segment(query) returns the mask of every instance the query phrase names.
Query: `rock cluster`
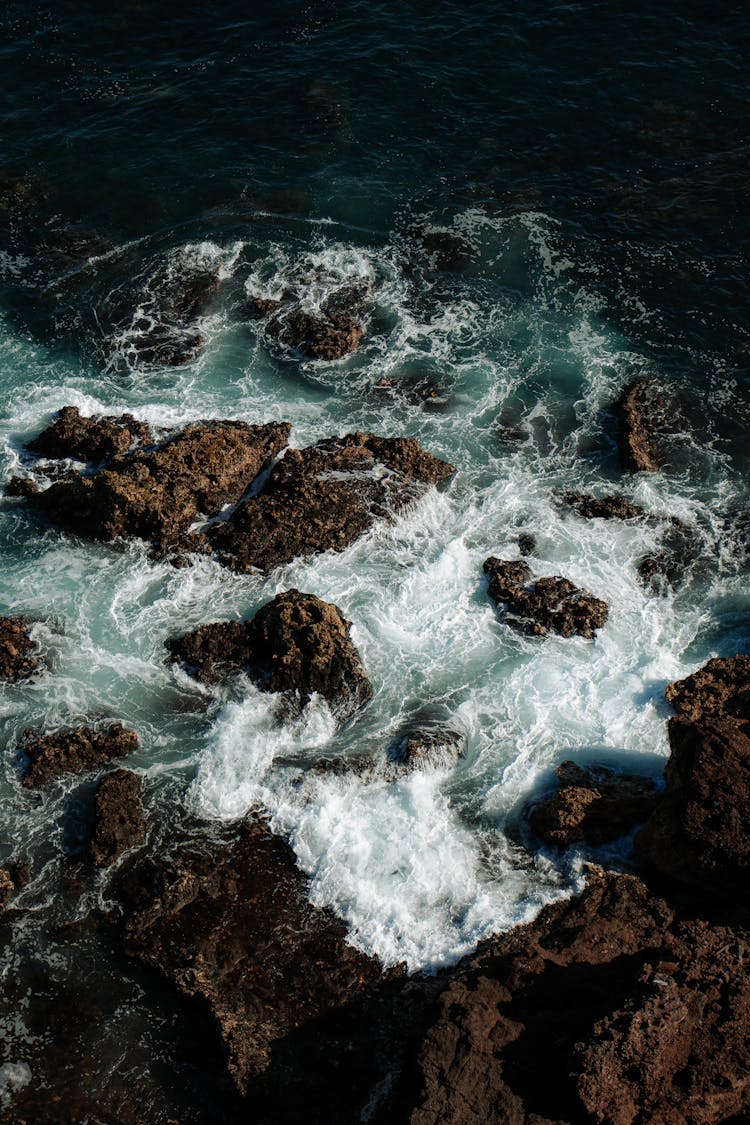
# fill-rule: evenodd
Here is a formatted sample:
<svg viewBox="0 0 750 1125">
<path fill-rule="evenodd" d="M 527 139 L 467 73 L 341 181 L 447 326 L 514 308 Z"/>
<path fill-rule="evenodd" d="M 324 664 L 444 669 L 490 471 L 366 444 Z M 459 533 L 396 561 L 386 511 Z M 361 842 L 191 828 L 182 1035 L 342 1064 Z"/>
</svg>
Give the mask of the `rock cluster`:
<svg viewBox="0 0 750 1125">
<path fill-rule="evenodd" d="M 570 491 L 564 491 L 561 498 L 566 505 L 585 518 L 595 518 L 629 520 L 646 517 L 647 513 L 643 509 L 629 501 L 619 493 L 603 497 L 597 497 L 586 494 L 581 494 Z"/>
<path fill-rule="evenodd" d="M 274 314 L 265 325 L 266 334 L 287 349 L 313 359 L 328 361 L 339 359 L 357 349 L 364 336 L 363 318 L 366 289 L 358 285 L 350 285 L 339 289 L 322 302 L 318 313 L 312 313 L 303 308 L 292 294 L 287 294 L 279 301 L 260 298 L 253 298 L 253 313 L 256 317 Z"/>
<path fill-rule="evenodd" d="M 126 756 L 138 749 L 138 738 L 134 731 L 124 728 L 119 722 L 97 727 L 83 725 L 70 729 L 47 734 L 34 728 L 25 730 L 21 749 L 30 762 L 23 778 L 23 785 L 28 788 L 36 788 L 65 773 L 76 773 L 99 768 L 112 759 Z"/>
<path fill-rule="evenodd" d="M 38 647 L 29 635 L 30 621 L 23 617 L 0 617 L 0 680 L 16 681 L 28 678 L 40 669 L 41 662 L 37 654 Z"/>
<path fill-rule="evenodd" d="M 565 761 L 556 771 L 561 786 L 556 792 L 533 805 L 528 816 L 533 832 L 546 842 L 560 848 L 584 841 L 592 845 L 598 845 L 615 839 L 632 830 L 634 826 L 647 820 L 656 803 L 656 786 L 649 778 L 620 774 L 606 767 L 585 768 L 572 761 Z"/>
<path fill-rule="evenodd" d="M 246 671 L 264 691 L 292 693 L 303 706 L 315 692 L 331 703 L 339 716 L 350 714 L 370 699 L 372 690 L 359 655 L 349 636 L 350 622 L 346 621 L 337 607 L 314 596 L 293 589 L 279 594 L 248 622 L 222 622 L 205 625 L 167 643 L 171 660 L 180 662 L 203 683 L 210 685 L 233 671 Z"/>
<path fill-rule="evenodd" d="M 99 867 L 109 866 L 128 850 L 144 842 L 146 833 L 146 821 L 142 800 L 142 779 L 136 774 L 126 769 L 117 769 L 103 776 L 98 785 L 95 798 L 94 821 L 90 844 L 91 855 L 95 865 Z"/>
<path fill-rule="evenodd" d="M 553 632 L 565 637 L 576 635 L 591 638 L 607 622 L 608 610 L 607 603 L 580 589 L 567 579 L 559 577 L 534 578 L 530 567 L 524 561 L 504 561 L 490 556 L 485 562 L 483 569 L 489 577 L 488 593 L 495 602 L 506 607 L 506 621 L 520 631 L 540 636 Z"/>
<path fill-rule="evenodd" d="M 40 457 L 53 459 L 70 458 L 86 462 L 101 463 L 119 454 L 123 454 L 136 444 L 143 446 L 151 444 L 153 439 L 149 426 L 127 413 L 117 416 L 83 416 L 75 406 L 66 406 L 59 411 L 55 421 L 25 446 L 29 451 Z"/>
</svg>

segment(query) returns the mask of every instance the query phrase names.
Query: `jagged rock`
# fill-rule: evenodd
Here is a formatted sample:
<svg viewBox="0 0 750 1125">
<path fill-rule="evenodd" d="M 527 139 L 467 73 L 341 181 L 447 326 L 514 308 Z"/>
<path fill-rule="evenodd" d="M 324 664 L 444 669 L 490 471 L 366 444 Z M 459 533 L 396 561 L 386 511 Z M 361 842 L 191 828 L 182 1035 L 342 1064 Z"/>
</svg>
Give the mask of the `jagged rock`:
<svg viewBox="0 0 750 1125">
<path fill-rule="evenodd" d="M 200 514 L 213 515 L 225 504 L 238 501 L 265 464 L 285 446 L 291 427 L 283 422 L 254 427 L 243 422 L 218 421 L 190 424 L 155 449 L 137 449 L 114 458 L 93 476 L 79 475 L 72 480 L 59 482 L 30 498 L 58 526 L 87 538 L 103 540 L 137 537 L 153 543 L 156 550 L 162 552 L 179 543 Z"/>
<path fill-rule="evenodd" d="M 663 436 L 669 429 L 669 419 L 674 415 L 675 405 L 674 397 L 654 380 L 640 379 L 628 384 L 615 405 L 620 427 L 620 451 L 623 467 L 633 471 L 655 472 L 660 470 L 664 463 Z"/>
<path fill-rule="evenodd" d="M 15 885 L 9 872 L 4 868 L 0 868 L 0 908 L 4 907 L 15 891 Z"/>
<path fill-rule="evenodd" d="M 73 458 L 81 461 L 102 462 L 118 454 L 123 454 L 135 444 L 147 445 L 152 442 L 151 432 L 147 424 L 137 420 L 130 414 L 126 413 L 120 416 L 82 416 L 76 407 L 69 406 L 61 408 L 54 422 L 37 437 L 27 444 L 26 448 L 38 456 L 48 458 Z"/>
<path fill-rule="evenodd" d="M 694 532 L 679 520 L 672 518 L 661 535 L 656 550 L 643 558 L 638 565 L 639 578 L 650 593 L 659 594 L 670 588 L 677 588 L 683 584 L 692 566 L 700 556 L 701 546 Z"/>
<path fill-rule="evenodd" d="M 38 647 L 29 635 L 30 620 L 24 617 L 0 617 L 0 680 L 15 681 L 26 679 L 40 669 L 41 661 L 37 654 Z"/>
<path fill-rule="evenodd" d="M 491 556 L 485 562 L 483 568 L 489 579 L 488 593 L 494 601 L 507 606 L 506 619 L 509 624 L 523 632 L 544 636 L 551 631 L 565 637 L 576 635 L 592 638 L 597 630 L 605 624 L 608 617 L 607 603 L 582 590 L 565 578 L 555 577 L 533 579 L 530 567 L 523 561 L 503 561 Z"/>
<path fill-rule="evenodd" d="M 96 866 L 102 867 L 109 866 L 125 852 L 142 843 L 145 839 L 146 822 L 142 801 L 142 780 L 137 774 L 125 769 L 118 769 L 105 775 L 100 781 L 96 793 L 94 823 L 90 845 L 91 855 Z"/>
<path fill-rule="evenodd" d="M 699 722 L 715 718 L 734 719 L 743 725 L 746 733 L 750 733 L 750 657 L 741 655 L 730 658 L 714 658 L 696 672 L 681 680 L 669 684 L 665 693 L 668 701 L 674 708 L 678 715 L 693 722 Z"/>
<path fill-rule="evenodd" d="M 250 297 L 247 307 L 247 314 L 253 319 L 261 319 L 270 314 L 279 311 L 282 307 L 284 303 L 284 299 L 268 298 L 263 298 L 258 296 Z"/>
<path fill-rule="evenodd" d="M 374 390 L 382 394 L 386 394 L 393 399 L 401 399 L 405 402 L 422 408 L 428 411 L 438 411 L 444 409 L 448 404 L 448 396 L 442 386 L 432 375 L 417 373 L 396 378 L 391 376 L 383 376 L 374 385 Z"/>
<path fill-rule="evenodd" d="M 33 478 L 29 477 L 11 477 L 4 487 L 3 494 L 8 497 L 14 497 L 28 499 L 39 493 L 39 488 Z"/>
<path fill-rule="evenodd" d="M 646 517 L 647 513 L 641 508 L 627 500 L 623 495 L 615 494 L 600 498 L 585 494 L 581 494 L 570 491 L 564 491 L 561 498 L 566 505 L 572 508 L 580 515 L 586 518 L 597 518 L 626 520 Z"/>
<path fill-rule="evenodd" d="M 203 998 L 215 1019 L 227 1048 L 230 1073 L 243 1093 L 252 1080 L 266 1071 L 276 1052 L 276 1044 L 350 1004 L 382 979 L 380 964 L 346 943 L 346 926 L 329 911 L 309 904 L 306 880 L 295 864 L 294 854 L 286 842 L 272 834 L 263 822 L 248 820 L 223 841 L 206 837 L 171 845 L 166 859 L 142 859 L 126 876 L 120 888 L 126 905 L 125 950 L 163 973 L 187 995 Z"/>
<path fill-rule="evenodd" d="M 390 754 L 391 766 L 395 766 L 399 774 L 422 770 L 426 768 L 435 769 L 451 768 L 465 754 L 466 742 L 465 735 L 459 730 L 435 723 L 414 726 L 396 743 Z"/>
<path fill-rule="evenodd" d="M 29 765 L 23 778 L 23 785 L 27 788 L 36 788 L 65 773 L 76 773 L 99 768 L 112 759 L 126 756 L 136 750 L 139 744 L 136 733 L 123 727 L 120 723 L 112 723 L 104 726 L 94 727 L 84 725 L 47 734 L 35 728 L 29 728 L 24 733 L 21 749 L 29 759 Z"/>
<path fill-rule="evenodd" d="M 547 843 L 563 848 L 583 841 L 594 846 L 616 839 L 647 819 L 656 805 L 656 786 L 649 778 L 619 774 L 605 767 L 585 768 L 567 760 L 559 766 L 556 771 L 561 787 L 554 793 L 532 806 L 529 813 L 529 821 L 533 831 Z"/>
<path fill-rule="evenodd" d="M 696 887 L 709 895 L 725 895 L 737 902 L 750 902 L 750 735 L 735 718 L 723 718 L 710 715 L 695 722 L 679 717 L 669 721 L 670 757 L 665 768 L 665 794 L 636 841 L 641 853 L 652 865 L 671 877 Z"/>
<path fill-rule="evenodd" d="M 265 691 L 295 693 L 303 706 L 315 692 L 333 705 L 339 715 L 350 714 L 370 699 L 372 688 L 364 670 L 359 654 L 349 638 L 350 623 L 345 620 L 337 607 L 314 596 L 293 589 L 278 595 L 247 622 L 222 622 L 202 626 L 186 635 L 167 642 L 171 660 L 180 662 L 203 683 L 210 684 L 234 670 L 245 670 Z"/>
<path fill-rule="evenodd" d="M 257 569 L 268 571 L 295 558 L 328 550 L 342 551 L 349 546 L 379 518 L 387 519 L 412 502 L 431 484 L 437 484 L 454 472 L 453 467 L 426 452 L 415 440 L 406 438 L 381 438 L 371 434 L 355 433 L 338 438 L 329 438 L 304 449 L 290 449 L 274 467 L 262 491 L 242 502 L 227 520 L 208 528 L 207 539 L 220 561 L 242 573 Z"/>
<path fill-rule="evenodd" d="M 343 287 L 332 294 L 321 304 L 319 314 L 306 311 L 296 301 L 281 307 L 280 311 L 266 325 L 265 332 L 277 340 L 286 348 L 297 351 L 310 358 L 331 361 L 342 357 L 357 349 L 364 335 L 364 330 L 360 321 L 364 313 L 364 299 L 365 291 L 362 286 L 353 285 Z M 269 303 L 255 298 L 256 307 L 264 313 L 271 310 Z"/>
<path fill-rule="evenodd" d="M 527 556 L 535 554 L 537 544 L 535 536 L 527 533 L 522 533 L 517 539 L 519 551 L 522 556 Z"/>
</svg>

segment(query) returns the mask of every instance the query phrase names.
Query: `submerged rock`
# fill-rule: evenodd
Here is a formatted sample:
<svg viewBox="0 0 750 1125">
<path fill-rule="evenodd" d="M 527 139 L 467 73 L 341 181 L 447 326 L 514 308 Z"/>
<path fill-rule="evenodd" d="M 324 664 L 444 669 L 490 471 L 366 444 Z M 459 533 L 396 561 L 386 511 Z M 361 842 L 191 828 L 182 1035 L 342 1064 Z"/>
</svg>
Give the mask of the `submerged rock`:
<svg viewBox="0 0 750 1125">
<path fill-rule="evenodd" d="M 585 518 L 598 518 L 627 520 L 646 517 L 647 513 L 641 508 L 627 500 L 623 495 L 615 494 L 600 498 L 585 494 L 581 494 L 570 491 L 563 491 L 562 496 L 563 502 Z"/>
<path fill-rule="evenodd" d="M 716 718 L 735 720 L 750 734 L 750 657 L 742 655 L 730 658 L 712 658 L 700 669 L 682 680 L 669 684 L 666 690 L 666 697 L 679 716 L 693 722 L 707 721 Z"/>
<path fill-rule="evenodd" d="M 291 428 L 285 422 L 253 427 L 243 422 L 219 421 L 191 424 L 153 450 L 137 449 L 114 458 L 94 475 L 78 475 L 72 480 L 57 483 L 30 498 L 50 519 L 64 529 L 90 539 L 107 540 L 136 537 L 151 542 L 160 553 L 180 543 L 199 514 L 213 515 L 225 504 L 238 501 L 267 462 L 285 446 Z"/>
<path fill-rule="evenodd" d="M 197 837 L 181 845 L 171 844 L 166 859 L 142 859 L 126 876 L 120 887 L 126 906 L 125 951 L 163 973 L 186 995 L 203 999 L 211 1012 L 227 1048 L 230 1073 L 241 1092 L 268 1068 L 276 1052 L 276 1044 L 350 1004 L 382 979 L 380 964 L 346 943 L 346 926 L 329 911 L 309 904 L 307 880 L 297 868 L 291 848 L 262 822 L 249 820 L 223 840 Z"/>
<path fill-rule="evenodd" d="M 0 680 L 12 682 L 28 678 L 41 669 L 42 663 L 38 655 L 38 647 L 29 634 L 30 620 L 24 617 L 0 617 Z"/>
<path fill-rule="evenodd" d="M 674 418 L 675 398 L 654 380 L 640 379 L 629 384 L 615 404 L 615 412 L 618 416 L 620 428 L 620 451 L 623 467 L 632 471 L 655 472 L 663 468 L 665 456 L 663 445 L 664 435 L 670 431 L 670 419 Z"/>
<path fill-rule="evenodd" d="M 247 622 L 221 622 L 202 626 L 192 632 L 167 643 L 171 660 L 180 662 L 203 683 L 211 684 L 233 671 L 244 670 L 262 688 L 270 692 L 295 693 L 304 706 L 315 692 L 328 701 L 340 715 L 352 713 L 370 699 L 372 691 L 358 652 L 349 637 L 350 626 L 337 607 L 314 596 L 293 589 L 278 595 Z"/>
<path fill-rule="evenodd" d="M 118 454 L 126 453 L 134 444 L 149 445 L 153 439 L 148 425 L 135 419 L 129 412 L 118 416 L 82 416 L 75 406 L 67 406 L 60 410 L 54 422 L 26 446 L 29 451 L 41 457 L 54 459 L 71 458 L 81 461 L 100 463 Z"/>
<path fill-rule="evenodd" d="M 466 738 L 462 731 L 437 723 L 416 725 L 408 730 L 398 741 L 389 754 L 390 762 L 386 769 L 386 773 L 399 775 L 429 769 L 444 769 L 452 767 L 465 754 Z"/>
<path fill-rule="evenodd" d="M 593 638 L 597 630 L 607 622 L 608 606 L 605 602 L 582 590 L 565 578 L 551 577 L 534 579 L 530 567 L 523 561 L 503 561 L 491 556 L 485 562 L 483 568 L 489 579 L 488 593 L 495 602 L 507 606 L 506 617 L 507 622 L 521 631 L 541 636 L 553 632 L 565 637 L 576 635 Z"/>
<path fill-rule="evenodd" d="M 661 534 L 655 550 L 641 559 L 638 565 L 638 574 L 641 581 L 648 591 L 653 594 L 660 594 L 680 587 L 689 575 L 691 567 L 699 559 L 701 552 L 701 544 L 694 530 L 688 527 L 679 520 L 672 518 L 665 529 Z"/>
<path fill-rule="evenodd" d="M 594 846 L 616 839 L 647 819 L 655 807 L 657 796 L 654 782 L 645 777 L 621 774 L 605 767 L 585 768 L 567 760 L 555 770 L 561 785 L 556 792 L 533 805 L 528 814 L 532 830 L 546 842 L 562 849 L 581 841 Z"/>
<path fill-rule="evenodd" d="M 304 449 L 290 449 L 273 468 L 262 492 L 243 501 L 227 520 L 208 528 L 207 539 L 220 561 L 243 574 L 255 568 L 266 571 L 295 558 L 328 550 L 342 551 L 349 546 L 379 518 L 387 519 L 419 497 L 428 485 L 439 483 L 454 472 L 453 467 L 426 452 L 415 440 L 407 438 L 382 438 L 371 434 L 355 433 L 338 438 L 329 438 Z"/>
<path fill-rule="evenodd" d="M 658 870 L 709 895 L 723 895 L 738 903 L 750 904 L 750 735 L 736 719 L 707 716 L 697 722 L 675 717 L 669 721 L 670 757 L 665 768 L 665 789 L 663 798 L 636 840 L 640 852 Z"/>
<path fill-rule="evenodd" d="M 287 297 L 280 302 L 277 313 L 265 326 L 266 334 L 275 339 L 283 346 L 310 358 L 329 361 L 338 359 L 356 350 L 365 335 L 361 321 L 365 312 L 364 302 L 366 288 L 360 285 L 347 285 L 336 291 L 321 303 L 318 314 L 303 309 L 297 300 Z M 254 298 L 255 315 L 265 315 L 273 310 L 274 301 Z"/>
<path fill-rule="evenodd" d="M 20 748 L 30 761 L 22 782 L 26 788 L 36 788 L 65 773 L 77 773 L 98 768 L 115 758 L 124 757 L 138 749 L 139 742 L 136 733 L 123 727 L 119 722 L 97 727 L 84 725 L 47 734 L 35 728 L 25 730 Z"/>
<path fill-rule="evenodd" d="M 118 769 L 105 775 L 100 781 L 96 793 L 94 823 L 90 845 L 91 855 L 96 866 L 101 867 L 109 866 L 127 851 L 144 842 L 146 832 L 146 822 L 142 801 L 142 780 L 137 774 L 125 769 Z"/>
</svg>

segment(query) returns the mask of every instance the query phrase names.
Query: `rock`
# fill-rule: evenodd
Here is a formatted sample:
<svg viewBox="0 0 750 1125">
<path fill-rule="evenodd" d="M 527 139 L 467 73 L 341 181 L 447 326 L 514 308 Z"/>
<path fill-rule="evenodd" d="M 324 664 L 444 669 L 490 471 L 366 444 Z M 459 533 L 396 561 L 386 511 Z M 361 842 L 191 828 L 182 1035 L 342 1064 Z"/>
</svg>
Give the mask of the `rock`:
<svg viewBox="0 0 750 1125">
<path fill-rule="evenodd" d="M 660 384 L 653 380 L 641 379 L 628 384 L 614 407 L 620 426 L 620 451 L 623 467 L 632 471 L 656 472 L 662 468 L 664 463 L 663 436 L 669 429 L 669 418 L 674 415 L 675 399 Z"/>
<path fill-rule="evenodd" d="M 264 691 L 294 693 L 304 706 L 315 692 L 332 704 L 339 716 L 350 715 L 372 697 L 372 688 L 364 670 L 359 654 L 349 638 L 350 623 L 345 620 L 337 607 L 314 596 L 293 589 L 279 594 L 248 622 L 223 622 L 202 626 L 193 632 L 167 643 L 171 660 L 180 662 L 203 683 L 210 684 L 233 670 L 245 670 Z"/>
<path fill-rule="evenodd" d="M 750 657 L 741 655 L 731 658 L 713 658 L 699 670 L 682 680 L 669 684 L 666 690 L 666 697 L 679 716 L 696 723 L 716 718 L 736 720 L 750 735 Z"/>
<path fill-rule="evenodd" d="M 580 589 L 567 579 L 559 577 L 540 578 L 532 581 L 533 576 L 530 567 L 523 561 L 504 561 L 490 556 L 485 562 L 483 568 L 489 579 L 488 593 L 494 601 L 507 606 L 506 619 L 509 624 L 523 632 L 544 636 L 551 631 L 565 637 L 577 635 L 593 639 L 596 631 L 607 622 L 608 608 L 605 602 Z"/>
<path fill-rule="evenodd" d="M 535 553 L 537 544 L 535 536 L 527 533 L 522 533 L 517 539 L 519 551 L 522 556 L 529 556 Z"/>
<path fill-rule="evenodd" d="M 111 759 L 125 756 L 135 751 L 139 744 L 136 733 L 123 727 L 119 722 L 98 727 L 84 725 L 47 734 L 35 728 L 29 728 L 24 733 L 21 749 L 31 762 L 23 778 L 23 785 L 27 788 L 36 788 L 65 773 L 76 773 L 99 768 Z"/>
<path fill-rule="evenodd" d="M 532 830 L 547 843 L 562 849 L 580 841 L 595 846 L 615 839 L 631 831 L 634 826 L 647 820 L 656 805 L 656 786 L 649 778 L 619 774 L 605 767 L 585 768 L 566 760 L 556 771 L 560 784 L 558 791 L 531 806 L 529 820 Z"/>
<path fill-rule="evenodd" d="M 467 239 L 455 230 L 428 227 L 416 232 L 422 249 L 427 256 L 433 269 L 446 272 L 463 272 L 471 265 L 475 257 L 473 247 Z"/>
<path fill-rule="evenodd" d="M 616 494 L 600 498 L 584 494 L 579 494 L 572 491 L 564 491 L 561 498 L 566 505 L 574 509 L 578 514 L 587 518 L 621 519 L 626 520 L 646 517 L 647 513 L 641 508 L 627 500 L 623 495 Z"/>
<path fill-rule="evenodd" d="M 364 313 L 363 292 L 362 286 L 344 286 L 326 299 L 320 307 L 319 315 L 308 312 L 297 303 L 292 304 L 266 324 L 265 332 L 287 348 L 300 352 L 311 359 L 335 360 L 358 349 L 365 332 L 360 320 Z"/>
<path fill-rule="evenodd" d="M 382 979 L 379 963 L 346 943 L 346 926 L 329 911 L 310 905 L 306 878 L 298 871 L 291 848 L 262 822 L 249 819 L 223 841 L 206 836 L 171 845 L 164 857 L 141 860 L 127 873 L 120 886 L 126 909 L 124 937 L 126 952 L 165 974 L 185 995 L 201 998 L 211 1011 L 227 1048 L 230 1072 L 241 1092 L 270 1066 L 279 1041 L 303 1032 L 305 1027 L 345 1007 Z"/>
<path fill-rule="evenodd" d="M 750 732 L 734 719 L 707 715 L 696 722 L 680 717 L 669 720 L 670 757 L 665 768 L 665 789 L 663 798 L 636 840 L 640 853 L 657 869 L 670 877 L 695 887 L 709 896 L 723 895 L 738 903 L 750 903 Z"/>
<path fill-rule="evenodd" d="M 395 766 L 399 775 L 426 769 L 443 769 L 450 768 L 464 755 L 466 747 L 466 737 L 461 731 L 436 723 L 430 723 L 413 727 L 396 743 L 390 754 L 392 766 Z"/>
<path fill-rule="evenodd" d="M 393 399 L 401 399 L 405 402 L 422 408 L 427 411 L 440 411 L 446 408 L 449 402 L 449 397 L 436 379 L 430 374 L 416 373 L 399 377 L 383 376 L 374 385 L 374 390 L 382 394 L 386 394 Z"/>
<path fill-rule="evenodd" d="M 703 1125 L 721 1122 L 750 1107 L 750 981 L 744 967 L 750 933 L 696 920 L 676 922 L 668 904 L 651 893 L 639 878 L 593 871 L 581 897 L 546 908 L 535 922 L 490 939 L 453 971 L 439 1001 L 437 1019 L 423 1039 L 409 1100 L 393 1118 L 426 1125 L 441 1121 L 464 1125 L 568 1125 L 592 1121 L 604 1125 L 635 1125 L 639 1122 Z"/>
<path fill-rule="evenodd" d="M 643 558 L 638 565 L 639 578 L 650 593 L 661 594 L 680 587 L 686 580 L 694 563 L 699 559 L 701 552 L 701 545 L 694 532 L 679 520 L 672 518 L 661 535 L 656 550 Z"/>
<path fill-rule="evenodd" d="M 38 456 L 48 458 L 71 458 L 81 461 L 100 463 L 118 454 L 125 454 L 134 444 L 149 445 L 153 439 L 148 425 L 135 419 L 130 413 L 119 416 L 82 416 L 76 407 L 68 406 L 59 411 L 55 421 L 36 438 L 27 444 L 26 448 Z"/>
<path fill-rule="evenodd" d="M 247 314 L 252 319 L 261 319 L 272 313 L 276 312 L 281 309 L 284 303 L 284 299 L 264 298 L 256 296 L 250 298 L 247 308 Z"/>
<path fill-rule="evenodd" d="M 427 453 L 415 440 L 406 438 L 381 438 L 371 434 L 356 433 L 327 439 L 304 449 L 290 449 L 273 468 L 262 492 L 243 501 L 228 519 L 207 529 L 207 539 L 220 561 L 243 574 L 255 569 L 266 571 L 295 558 L 329 550 L 344 551 L 379 518 L 388 519 L 418 498 L 429 484 L 437 484 L 454 472 L 453 467 Z"/>
<path fill-rule="evenodd" d="M 142 803 L 142 780 L 137 774 L 125 769 L 118 769 L 105 775 L 100 781 L 96 792 L 94 824 L 90 846 L 92 858 L 97 867 L 107 867 L 127 851 L 144 842 L 146 831 L 146 821 Z"/>
<path fill-rule="evenodd" d="M 39 648 L 29 635 L 30 620 L 24 617 L 0 617 L 0 680 L 16 681 L 28 678 L 41 669 L 42 663 L 37 654 Z"/>
<path fill-rule="evenodd" d="M 14 497 L 28 499 L 39 492 L 39 488 L 35 481 L 30 477 L 12 477 L 6 484 L 3 491 L 4 495 L 8 497 Z"/>
<path fill-rule="evenodd" d="M 4 907 L 15 891 L 15 885 L 9 872 L 4 868 L 0 868 L 0 908 Z"/>
<path fill-rule="evenodd" d="M 94 475 L 78 475 L 74 480 L 57 483 L 31 498 L 33 503 L 63 529 L 90 539 L 105 540 L 137 537 L 152 543 L 158 553 L 180 543 L 199 514 L 214 515 L 224 504 L 238 502 L 265 464 L 285 446 L 291 427 L 283 422 L 254 427 L 243 422 L 220 421 L 191 424 L 153 450 L 137 449 L 117 456 Z"/>
</svg>

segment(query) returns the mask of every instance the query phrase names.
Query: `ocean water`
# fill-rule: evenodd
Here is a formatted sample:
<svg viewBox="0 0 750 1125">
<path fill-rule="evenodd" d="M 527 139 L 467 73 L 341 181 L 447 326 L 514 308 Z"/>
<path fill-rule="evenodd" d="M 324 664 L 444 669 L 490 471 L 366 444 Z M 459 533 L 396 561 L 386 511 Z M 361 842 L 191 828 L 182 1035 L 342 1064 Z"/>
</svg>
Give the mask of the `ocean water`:
<svg viewBox="0 0 750 1125">
<path fill-rule="evenodd" d="M 183 1059 L 173 1002 L 86 927 L 90 912 L 107 899 L 106 878 L 79 871 L 92 780 L 65 779 L 33 794 L 21 788 L 17 747 L 22 730 L 111 715 L 137 728 L 142 749 L 127 763 L 143 774 L 155 840 L 191 815 L 226 823 L 261 804 L 310 877 L 312 899 L 339 912 L 356 946 L 417 972 L 452 964 L 486 935 L 534 916 L 542 904 L 579 886 L 588 852 L 560 856 L 524 847 L 523 810 L 565 759 L 602 762 L 659 779 L 667 755 L 665 685 L 713 657 L 749 650 L 747 562 L 735 532 L 748 512 L 750 338 L 746 311 L 749 159 L 742 45 L 750 28 L 745 6 L 534 4 L 279 3 L 270 13 L 227 2 L 168 19 L 150 2 L 114 12 L 94 3 L 2 7 L 3 176 L 24 178 L 34 202 L 21 233 L 0 235 L 0 451 L 6 478 L 24 461 L 23 444 L 68 403 L 86 413 L 131 411 L 160 429 L 201 418 L 291 421 L 295 446 L 356 429 L 413 437 L 457 467 L 452 481 L 342 553 L 295 561 L 266 575 L 236 576 L 206 558 L 183 570 L 149 560 L 144 546 L 97 546 L 60 534 L 18 500 L 0 500 L 0 611 L 31 615 L 49 667 L 45 675 L 1 690 L 0 858 L 28 857 L 34 876 L 16 902 L 32 910 L 7 938 L 3 973 L 10 1003 L 0 1025 L 0 1105 L 22 1109 L 31 1091 L 67 1081 L 43 1055 L 50 996 L 84 995 L 90 1016 L 69 1040 L 103 1119 L 127 1120 L 123 1090 L 137 1078 L 149 1121 L 171 1112 L 203 1121 L 216 1094 Z M 271 700 L 247 684 L 210 693 L 164 662 L 164 639 L 202 622 L 249 616 L 277 592 L 293 586 L 337 603 L 347 618 L 375 691 L 369 707 L 340 729 L 320 700 L 283 725 Z M 530 563 L 539 575 L 563 574 L 610 603 L 610 619 L 595 640 L 522 637 L 506 628 L 488 599 L 481 564 L 488 555 L 517 559 L 519 534 L 535 536 Z M 364 279 L 374 294 L 364 343 L 354 355 L 331 364 L 277 356 L 240 310 L 248 294 L 274 296 L 300 283 L 312 308 L 343 283 Z M 184 367 L 159 367 L 139 359 L 132 328 L 107 337 L 100 311 L 125 293 L 136 317 L 163 318 L 159 278 L 192 265 L 218 265 L 223 285 L 199 321 L 205 348 Z M 665 473 L 622 473 L 610 407 L 623 387 L 639 375 L 672 384 L 685 407 Z M 698 548 L 678 588 L 657 595 L 643 588 L 636 566 L 659 542 L 660 526 L 581 519 L 559 503 L 561 489 L 622 493 L 654 514 L 683 520 Z M 461 726 L 468 750 L 458 765 L 387 782 L 310 771 L 320 756 L 384 755 L 402 730 L 425 715 Z M 61 228 L 90 241 L 91 253 L 60 259 L 44 249 Z M 424 234 L 460 240 L 458 261 L 425 251 Z M 414 387 L 428 379 L 440 393 L 423 401 Z"/>
</svg>

